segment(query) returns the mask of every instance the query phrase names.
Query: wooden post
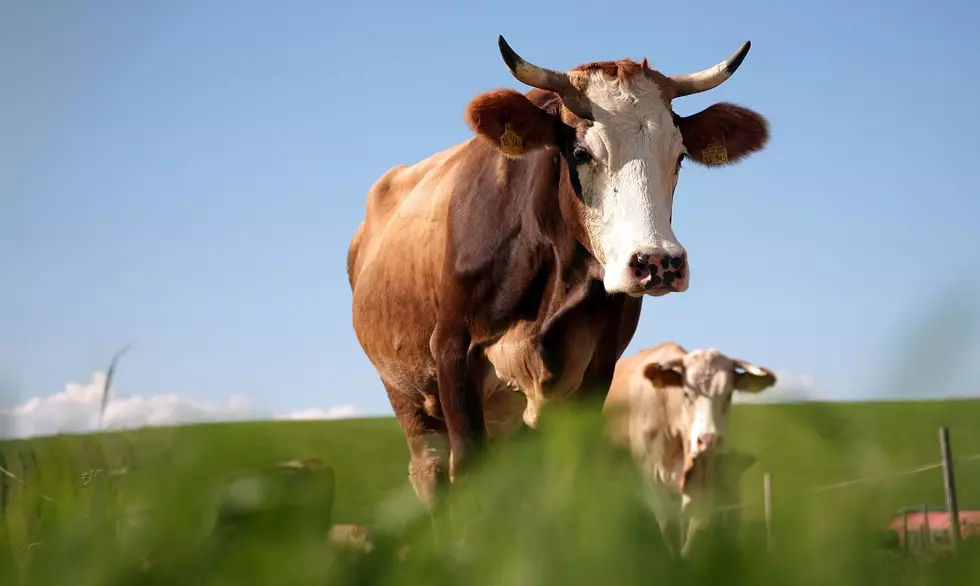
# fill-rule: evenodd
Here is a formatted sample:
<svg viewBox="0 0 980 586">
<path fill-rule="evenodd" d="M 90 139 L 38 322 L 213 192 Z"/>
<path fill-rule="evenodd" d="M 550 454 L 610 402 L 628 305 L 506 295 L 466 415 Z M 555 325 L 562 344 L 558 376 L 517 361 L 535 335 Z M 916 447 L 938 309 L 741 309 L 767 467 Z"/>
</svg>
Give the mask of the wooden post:
<svg viewBox="0 0 980 586">
<path fill-rule="evenodd" d="M 767 471 L 764 475 L 764 496 L 765 512 L 766 538 L 767 550 L 771 551 L 773 543 L 772 532 L 772 519 L 773 515 L 772 504 L 772 496 L 771 475 Z"/>
<path fill-rule="evenodd" d="M 944 485 L 947 511 L 949 519 L 950 543 L 954 551 L 957 549 L 960 537 L 959 514 L 954 473 L 948 427 L 941 427 L 939 435 L 943 464 Z"/>
</svg>

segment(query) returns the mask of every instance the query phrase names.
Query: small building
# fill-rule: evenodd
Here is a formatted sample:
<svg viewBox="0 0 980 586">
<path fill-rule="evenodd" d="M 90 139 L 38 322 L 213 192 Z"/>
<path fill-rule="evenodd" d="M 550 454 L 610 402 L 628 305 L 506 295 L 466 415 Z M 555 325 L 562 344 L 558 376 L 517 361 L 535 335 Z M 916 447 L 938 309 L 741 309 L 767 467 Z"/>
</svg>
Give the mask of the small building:
<svg viewBox="0 0 980 586">
<path fill-rule="evenodd" d="M 931 507 L 921 506 L 902 509 L 893 514 L 888 526 L 889 532 L 897 536 L 897 546 L 903 549 L 914 550 L 950 547 L 950 517 L 945 507 Z M 960 540 L 975 538 L 980 539 L 980 510 L 974 509 L 959 510 Z"/>
</svg>

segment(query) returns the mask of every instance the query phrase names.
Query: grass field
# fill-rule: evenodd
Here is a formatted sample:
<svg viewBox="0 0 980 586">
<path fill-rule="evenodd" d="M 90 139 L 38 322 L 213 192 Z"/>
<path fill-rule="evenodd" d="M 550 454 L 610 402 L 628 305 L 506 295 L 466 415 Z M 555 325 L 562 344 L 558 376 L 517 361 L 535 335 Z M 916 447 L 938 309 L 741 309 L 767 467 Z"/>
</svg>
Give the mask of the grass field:
<svg viewBox="0 0 980 586">
<path fill-rule="evenodd" d="M 900 507 L 943 504 L 942 478 L 939 469 L 817 493 L 810 488 L 939 461 L 938 427 L 950 427 L 955 458 L 980 453 L 980 401 L 736 406 L 728 440 L 732 448 L 757 458 L 738 480 L 739 492 L 728 497 L 746 502 L 741 525 L 717 533 L 698 559 L 685 564 L 666 559 L 655 524 L 635 500 L 636 478 L 625 458 L 595 440 L 597 420 L 571 416 L 558 419 L 535 441 L 514 443 L 494 452 L 484 471 L 462 488 L 454 510 L 468 511 L 463 550 L 435 549 L 407 479 L 407 448 L 393 418 L 320 422 L 263 422 L 198 425 L 89 435 L 70 435 L 0 443 L 0 464 L 21 481 L 1 475 L 0 584 L 36 584 L 582 584 L 613 583 L 754 584 L 770 580 L 781 584 L 952 583 L 973 583 L 980 574 L 980 559 L 968 548 L 957 558 L 917 564 L 888 559 L 876 552 L 890 514 Z M 301 500 L 288 497 L 258 521 L 225 534 L 213 531 L 220 492 L 232 473 L 264 467 L 287 459 L 322 458 L 336 473 L 336 497 L 330 514 L 311 492 L 296 511 L 284 506 Z M 337 523 L 379 523 L 413 546 L 412 558 L 399 564 L 392 551 L 400 541 L 384 542 L 369 556 L 353 557 L 329 549 L 322 531 L 330 520 Z M 980 460 L 959 462 L 956 470 L 961 508 L 980 507 Z M 767 555 L 762 537 L 762 475 L 773 474 L 774 550 Z M 127 506 L 153 507 L 142 525 L 123 531 L 116 526 Z"/>
</svg>

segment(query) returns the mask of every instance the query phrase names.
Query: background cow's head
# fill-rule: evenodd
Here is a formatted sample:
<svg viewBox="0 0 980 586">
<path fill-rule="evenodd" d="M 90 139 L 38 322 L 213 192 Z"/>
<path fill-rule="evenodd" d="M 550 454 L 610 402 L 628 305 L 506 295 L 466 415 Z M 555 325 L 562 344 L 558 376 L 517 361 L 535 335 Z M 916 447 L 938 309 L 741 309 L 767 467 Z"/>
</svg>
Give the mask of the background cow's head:
<svg viewBox="0 0 980 586">
<path fill-rule="evenodd" d="M 685 252 L 671 228 L 673 196 L 683 158 L 705 165 L 733 164 L 764 147 L 768 139 L 768 124 L 757 112 L 722 102 L 685 118 L 672 112 L 672 99 L 709 90 L 727 80 L 742 62 L 750 47 L 748 42 L 726 60 L 710 69 L 687 75 L 666 76 L 642 63 L 627 60 L 586 64 L 562 73 L 525 62 L 500 36 L 498 43 L 505 62 L 515 78 L 535 88 L 525 96 L 513 90 L 496 90 L 479 95 L 468 104 L 467 121 L 474 131 L 495 143 L 510 157 L 548 147 L 558 148 L 568 163 L 570 182 L 577 196 L 574 207 L 582 228 L 581 241 L 604 267 L 604 287 L 610 293 L 663 295 L 688 289 L 689 269 Z"/>
<path fill-rule="evenodd" d="M 673 428 L 686 442 L 688 455 L 694 457 L 722 443 L 727 428 L 733 392 L 759 393 L 775 384 L 777 379 L 771 371 L 743 360 L 729 358 L 715 349 L 698 349 L 677 358 L 646 364 L 643 374 L 654 387 L 668 393 L 672 402 L 679 408 L 673 410 Z"/>
</svg>

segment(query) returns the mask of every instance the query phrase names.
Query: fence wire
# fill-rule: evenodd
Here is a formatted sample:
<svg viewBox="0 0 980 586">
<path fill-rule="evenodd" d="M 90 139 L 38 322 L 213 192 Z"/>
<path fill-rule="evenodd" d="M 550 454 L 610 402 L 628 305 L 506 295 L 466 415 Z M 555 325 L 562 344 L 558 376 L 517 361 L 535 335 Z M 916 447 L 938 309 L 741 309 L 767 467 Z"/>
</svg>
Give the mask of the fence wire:
<svg viewBox="0 0 980 586">
<path fill-rule="evenodd" d="M 925 464 L 875 476 L 862 477 L 809 488 L 807 492 L 812 494 L 826 492 L 863 483 L 880 481 L 919 473 L 942 468 L 943 462 L 939 461 L 933 463 Z M 762 503 L 752 502 L 742 502 L 714 508 L 714 514 L 762 505 Z M 980 460 L 980 453 L 953 458 L 953 465 L 964 462 Z"/>
</svg>

